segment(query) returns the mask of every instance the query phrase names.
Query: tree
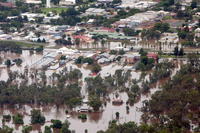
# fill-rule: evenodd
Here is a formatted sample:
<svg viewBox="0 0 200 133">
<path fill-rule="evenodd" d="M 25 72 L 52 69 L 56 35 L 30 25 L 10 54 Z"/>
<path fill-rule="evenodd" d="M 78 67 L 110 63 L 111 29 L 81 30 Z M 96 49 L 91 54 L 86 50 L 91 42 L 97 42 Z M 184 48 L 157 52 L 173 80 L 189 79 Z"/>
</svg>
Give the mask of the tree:
<svg viewBox="0 0 200 133">
<path fill-rule="evenodd" d="M 76 64 L 80 64 L 83 63 L 83 62 L 84 57 L 83 56 L 79 56 L 75 61 Z"/>
<path fill-rule="evenodd" d="M 92 108 L 93 106 L 94 111 L 99 111 L 99 109 L 102 105 L 102 102 L 101 102 L 99 97 L 95 96 L 91 96 L 89 99 L 89 104 Z"/>
<path fill-rule="evenodd" d="M 116 119 L 120 119 L 119 118 L 120 113 L 118 112 L 116 112 L 115 115 L 116 115 Z"/>
<path fill-rule="evenodd" d="M 92 62 L 94 62 L 92 58 L 86 57 L 88 58 L 85 58 L 81 61 L 84 63 L 88 63 L 90 65 L 94 63 Z"/>
<path fill-rule="evenodd" d="M 23 117 L 21 114 L 17 114 L 13 116 L 13 120 L 14 124 L 24 124 Z"/>
<path fill-rule="evenodd" d="M 179 52 L 179 49 L 177 45 L 174 49 L 174 55 L 177 56 L 178 56 Z"/>
<path fill-rule="evenodd" d="M 123 31 L 126 36 L 134 36 L 138 35 L 139 32 L 135 31 L 134 29 L 128 28 L 124 28 Z"/>
<path fill-rule="evenodd" d="M 80 44 L 80 39 L 78 38 L 75 39 L 75 43 L 78 47 Z"/>
<path fill-rule="evenodd" d="M 59 120 L 54 120 L 52 119 L 51 121 L 52 125 L 51 126 L 52 128 L 56 128 L 61 129 L 62 127 L 62 122 Z"/>
<path fill-rule="evenodd" d="M 124 55 L 125 53 L 126 52 L 122 49 L 123 50 L 119 50 L 118 54 L 119 52 L 119 55 Z"/>
<path fill-rule="evenodd" d="M 27 126 L 23 126 L 22 133 L 30 133 L 32 129 L 32 126 L 25 125 Z"/>
<path fill-rule="evenodd" d="M 49 126 L 45 126 L 45 128 L 44 133 L 52 133 L 51 128 Z"/>
<path fill-rule="evenodd" d="M 5 61 L 5 65 L 8 67 L 12 66 L 11 65 L 11 60 L 8 59 Z"/>
<path fill-rule="evenodd" d="M 141 48 L 139 52 L 140 55 L 142 56 L 146 56 L 147 54 L 146 50 L 145 52 L 143 48 Z"/>
<path fill-rule="evenodd" d="M 62 55 L 60 58 L 60 60 L 66 60 L 66 56 Z"/>
<path fill-rule="evenodd" d="M 156 23 L 154 27 L 155 30 L 158 30 L 163 33 L 163 32 L 167 32 L 170 28 L 170 25 L 167 23 Z"/>
<path fill-rule="evenodd" d="M 34 109 L 32 110 L 31 111 L 31 123 L 34 124 L 41 124 L 45 123 L 45 117 L 43 116 L 42 115 L 40 110 L 36 110 Z"/>
<path fill-rule="evenodd" d="M 87 119 L 87 115 L 85 114 L 81 114 L 77 117 L 80 119 L 85 120 Z"/>
<path fill-rule="evenodd" d="M 197 2 L 194 0 L 193 0 L 191 4 L 191 7 L 192 9 L 197 8 Z"/>
<path fill-rule="evenodd" d="M 0 133 L 13 133 L 13 128 L 11 128 L 7 126 L 3 126 L 2 129 L 0 126 Z"/>
<path fill-rule="evenodd" d="M 19 58 L 12 61 L 15 62 L 17 66 L 20 66 L 22 63 L 22 59 Z"/>
<path fill-rule="evenodd" d="M 66 119 L 62 126 L 61 131 L 61 133 L 71 133 L 70 129 L 69 131 L 69 126 L 70 124 Z"/>
<path fill-rule="evenodd" d="M 185 49 L 181 48 L 180 47 L 179 56 L 183 56 L 184 54 L 184 50 Z"/>
<path fill-rule="evenodd" d="M 35 51 L 38 52 L 42 52 L 44 48 L 42 47 L 44 46 L 40 46 L 36 48 Z"/>
<path fill-rule="evenodd" d="M 92 69 L 91 71 L 95 73 L 99 73 L 97 72 L 101 71 L 101 66 L 97 64 L 93 64 Z"/>
</svg>

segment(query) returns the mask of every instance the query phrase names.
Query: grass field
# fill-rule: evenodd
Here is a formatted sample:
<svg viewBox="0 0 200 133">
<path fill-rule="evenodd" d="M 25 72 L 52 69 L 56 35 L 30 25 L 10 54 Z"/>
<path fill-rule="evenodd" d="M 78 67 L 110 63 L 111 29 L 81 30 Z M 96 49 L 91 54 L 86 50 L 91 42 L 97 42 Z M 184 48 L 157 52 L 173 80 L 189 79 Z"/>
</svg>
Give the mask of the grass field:
<svg viewBox="0 0 200 133">
<path fill-rule="evenodd" d="M 40 43 L 28 42 L 19 41 L 7 40 L 0 40 L 0 45 L 3 44 L 11 44 L 20 46 L 24 48 L 35 48 L 46 45 L 44 43 Z"/>
<path fill-rule="evenodd" d="M 63 11 L 65 11 L 69 8 L 59 8 L 55 7 L 57 8 L 43 8 L 42 11 L 43 13 L 48 14 L 49 12 L 53 12 L 60 13 Z"/>
</svg>

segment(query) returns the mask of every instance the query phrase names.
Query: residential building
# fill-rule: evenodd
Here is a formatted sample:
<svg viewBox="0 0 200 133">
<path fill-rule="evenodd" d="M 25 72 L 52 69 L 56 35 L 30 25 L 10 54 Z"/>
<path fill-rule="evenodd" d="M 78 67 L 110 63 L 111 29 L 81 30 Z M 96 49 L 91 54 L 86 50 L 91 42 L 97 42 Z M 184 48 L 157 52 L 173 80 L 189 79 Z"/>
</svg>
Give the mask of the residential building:
<svg viewBox="0 0 200 133">
<path fill-rule="evenodd" d="M 25 0 L 25 3 L 30 4 L 41 4 L 43 2 L 40 0 Z"/>
<path fill-rule="evenodd" d="M 196 37 L 200 38 L 200 28 L 197 28 L 195 31 L 195 37 Z"/>
<path fill-rule="evenodd" d="M 61 0 L 59 3 L 59 5 L 64 6 L 75 5 L 76 4 L 76 0 Z"/>
<path fill-rule="evenodd" d="M 105 9 L 95 8 L 90 8 L 85 11 L 85 15 L 91 15 L 100 16 L 108 14 L 107 13 Z"/>
</svg>

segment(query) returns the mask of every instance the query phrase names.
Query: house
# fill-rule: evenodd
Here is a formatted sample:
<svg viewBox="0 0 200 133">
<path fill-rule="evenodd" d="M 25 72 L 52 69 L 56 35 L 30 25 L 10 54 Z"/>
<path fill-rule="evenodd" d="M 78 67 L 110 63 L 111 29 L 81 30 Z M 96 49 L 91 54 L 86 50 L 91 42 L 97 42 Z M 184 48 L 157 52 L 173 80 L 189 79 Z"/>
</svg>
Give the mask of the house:
<svg viewBox="0 0 200 133">
<path fill-rule="evenodd" d="M 0 7 L 5 7 L 12 8 L 17 7 L 11 2 L 0 2 Z"/>
<path fill-rule="evenodd" d="M 91 107 L 89 105 L 85 104 L 84 104 L 76 110 L 79 112 L 88 112 L 92 111 Z"/>
<path fill-rule="evenodd" d="M 89 43 L 89 44 L 93 42 L 93 39 L 87 36 L 83 35 L 76 35 L 72 36 L 72 37 L 74 41 L 77 39 L 81 40 L 80 41 L 80 43 Z"/>
<path fill-rule="evenodd" d="M 21 15 L 23 19 L 25 16 L 28 18 L 28 21 L 35 21 L 35 18 L 41 17 L 45 17 L 45 15 L 43 14 L 34 13 L 26 12 L 27 13 L 22 13 Z"/>
<path fill-rule="evenodd" d="M 154 22 L 154 21 L 158 20 L 162 20 L 163 17 L 170 14 L 168 13 L 170 12 L 160 11 L 145 11 L 147 12 L 137 13 L 134 15 L 124 19 L 121 19 L 113 24 L 112 25 L 112 26 L 120 28 L 121 27 L 127 27 L 134 28 L 138 26 L 143 23 L 148 22 L 148 23 L 152 21 Z"/>
<path fill-rule="evenodd" d="M 125 61 L 125 62 L 129 64 L 133 64 L 139 60 L 140 58 L 140 54 L 138 53 L 133 53 L 131 54 L 126 54 L 124 55 Z"/>
<path fill-rule="evenodd" d="M 86 10 L 84 14 L 89 15 L 102 16 L 107 14 L 106 10 L 105 9 L 95 8 L 90 8 Z"/>
<path fill-rule="evenodd" d="M 185 10 L 186 8 L 187 7 L 191 5 L 192 0 L 174 0 L 174 3 L 177 4 L 177 3 L 181 5 L 181 10 Z"/>
<path fill-rule="evenodd" d="M 148 53 L 147 56 L 149 58 L 151 58 L 155 60 L 156 62 L 158 59 L 158 55 L 155 53 Z"/>
<path fill-rule="evenodd" d="M 112 28 L 105 27 L 101 27 L 96 31 L 103 32 L 116 32 L 116 30 Z"/>
<path fill-rule="evenodd" d="M 25 0 L 25 3 L 30 4 L 41 4 L 43 2 L 40 0 Z"/>
<path fill-rule="evenodd" d="M 114 99 L 112 102 L 113 105 L 118 106 L 123 104 L 123 100 L 121 99 Z"/>
<path fill-rule="evenodd" d="M 102 3 L 110 3 L 114 0 L 97 0 L 97 2 Z"/>
<path fill-rule="evenodd" d="M 157 2 L 151 1 L 137 0 L 125 0 L 121 2 L 123 3 L 119 6 L 117 7 L 122 8 L 128 8 L 126 7 L 133 8 L 140 9 L 140 10 L 148 8 L 153 6 L 157 4 Z"/>
<path fill-rule="evenodd" d="M 100 58 L 97 62 L 99 64 L 106 64 L 110 63 L 110 60 L 108 58 L 102 57 L 104 58 Z"/>
<path fill-rule="evenodd" d="M 79 51 L 71 49 L 70 49 L 66 47 L 63 47 L 59 49 L 58 48 L 57 53 L 67 55 L 72 55 L 77 52 Z"/>
<path fill-rule="evenodd" d="M 1 34 L 0 36 L 0 40 L 11 40 L 12 38 L 12 36 L 8 34 Z"/>
<path fill-rule="evenodd" d="M 163 34 L 160 40 L 158 40 L 162 43 L 166 43 L 169 44 L 170 43 L 177 44 L 179 42 L 179 38 L 177 33 L 163 33 Z"/>
<path fill-rule="evenodd" d="M 76 4 L 76 0 L 61 0 L 59 3 L 60 6 L 64 6 L 75 5 Z"/>
</svg>

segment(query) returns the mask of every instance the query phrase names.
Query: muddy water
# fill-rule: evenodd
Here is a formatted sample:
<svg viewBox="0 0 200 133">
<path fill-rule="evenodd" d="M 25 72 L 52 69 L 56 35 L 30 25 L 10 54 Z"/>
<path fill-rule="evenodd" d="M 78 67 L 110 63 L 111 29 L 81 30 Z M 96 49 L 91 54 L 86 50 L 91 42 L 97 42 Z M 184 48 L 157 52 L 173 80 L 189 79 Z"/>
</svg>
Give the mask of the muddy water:
<svg viewBox="0 0 200 133">
<path fill-rule="evenodd" d="M 120 113 L 120 117 L 118 121 L 120 123 L 122 123 L 130 121 L 135 121 L 136 123 L 140 123 L 141 114 L 142 114 L 138 109 L 142 107 L 143 103 L 142 102 L 149 99 L 151 94 L 158 90 L 157 86 L 156 89 L 151 89 L 151 91 L 149 95 L 142 95 L 140 101 L 133 106 L 130 107 L 129 113 L 126 112 L 126 106 L 125 102 L 129 99 L 126 93 L 120 93 L 119 96 L 124 102 L 124 104 L 120 106 L 114 106 L 112 105 L 112 101 L 114 97 L 113 93 L 109 95 L 111 102 L 108 102 L 106 106 L 103 107 L 103 112 L 97 113 L 93 113 L 87 114 L 88 118 L 87 120 L 83 122 L 79 119 L 78 119 L 76 114 L 70 114 L 71 116 L 69 119 L 65 113 L 66 107 L 60 107 L 58 110 L 55 106 L 35 107 L 27 105 L 23 106 L 22 108 L 16 109 L 10 107 L 6 108 L 0 108 L 0 127 L 2 127 L 2 123 L 1 122 L 3 113 L 4 114 L 13 114 L 20 113 L 24 115 L 24 125 L 30 125 L 30 112 L 33 108 L 37 108 L 41 109 L 43 114 L 46 118 L 46 122 L 45 125 L 39 126 L 41 125 L 35 125 L 34 124 L 32 133 L 36 133 L 39 131 L 44 131 L 44 127 L 51 124 L 50 121 L 52 119 L 58 119 L 62 121 L 68 120 L 71 124 L 70 125 L 70 129 L 76 131 L 76 133 L 84 133 L 84 130 L 87 129 L 89 133 L 94 133 L 98 131 L 99 130 L 106 130 L 108 127 L 109 120 L 110 121 L 115 119 L 115 113 L 118 112 Z M 24 67 L 31 64 L 35 61 L 42 57 L 42 55 L 39 55 L 35 54 L 31 55 L 27 51 L 23 51 L 21 58 L 26 61 L 24 61 L 21 68 L 16 66 L 11 67 L 11 70 L 23 70 Z M 122 69 L 123 67 L 122 66 L 115 63 L 112 63 L 112 64 L 105 66 L 102 67 L 102 71 L 100 73 L 101 76 L 104 77 L 109 75 L 113 75 L 117 69 Z M 86 70 L 84 66 L 79 67 L 75 65 L 71 62 L 66 63 L 66 68 L 67 66 L 68 70 L 77 68 L 78 69 L 83 73 L 82 82 L 86 78 L 84 77 L 88 77 L 91 72 L 91 71 L 87 69 Z M 14 125 L 11 120 L 11 122 L 5 124 L 15 129 L 14 133 L 21 133 L 22 127 L 23 126 L 18 126 Z M 140 77 L 141 72 L 131 71 L 132 79 L 139 79 Z M 83 82 L 81 91 L 82 96 L 87 98 L 86 84 Z M 6 69 L 2 69 L 0 79 L 5 80 L 6 80 L 6 75 L 7 71 Z M 60 68 L 56 71 L 52 70 L 47 70 L 46 72 L 47 76 L 49 76 L 54 72 L 58 72 L 62 70 L 64 68 Z M 20 57 L 15 54 L 9 54 L 4 57 L 13 59 L 17 57 Z"/>
<path fill-rule="evenodd" d="M 3 60 L 4 61 L 8 59 L 13 60 L 18 58 L 22 59 L 23 62 L 22 62 L 21 66 L 17 66 L 15 65 L 11 67 L 10 68 L 11 71 L 17 71 L 21 73 L 23 73 L 25 67 L 28 66 L 29 66 L 39 59 L 42 58 L 42 54 L 31 54 L 28 50 L 24 50 L 23 49 L 22 54 L 19 54 L 7 52 L 0 52 L 0 55 Z M 0 69 L 2 71 L 0 75 L 0 79 L 6 81 L 8 78 L 8 69 Z"/>
<path fill-rule="evenodd" d="M 84 130 L 87 129 L 89 133 L 94 133 L 99 130 L 105 130 L 108 128 L 108 124 L 110 120 L 114 120 L 115 118 L 115 113 L 118 112 L 120 113 L 120 117 L 118 121 L 120 123 L 131 121 L 134 121 L 138 123 L 140 122 L 140 119 L 141 113 L 136 109 L 142 107 L 142 101 L 148 99 L 148 96 L 142 96 L 140 102 L 136 103 L 134 106 L 130 107 L 130 112 L 131 113 L 127 114 L 126 109 L 126 104 L 124 103 L 123 105 L 119 106 L 113 106 L 111 102 L 106 103 L 108 104 L 102 109 L 105 110 L 101 113 L 91 113 L 86 115 L 88 115 L 88 119 L 84 122 L 77 118 L 77 115 L 71 115 L 71 117 L 67 120 L 71 123 L 70 125 L 70 129 L 76 131 L 76 133 L 84 133 Z M 42 131 L 44 130 L 44 126 L 47 125 L 51 125 L 50 120 L 53 119 L 58 119 L 64 122 L 67 118 L 65 112 L 66 108 L 62 107 L 58 109 L 54 106 L 50 106 L 46 107 L 40 108 L 46 118 L 47 123 L 46 121 L 45 125 L 41 126 L 35 126 L 33 127 L 37 130 L 32 132 Z M 18 112 L 19 113 L 24 114 L 24 119 L 25 125 L 31 124 L 30 123 L 30 112 L 32 108 L 31 106 L 26 105 L 21 109 L 1 108 L 1 116 L 4 114 L 14 114 Z M 11 122 L 7 123 L 5 123 L 7 126 L 15 128 L 15 133 L 20 133 L 22 129 L 22 126 L 19 126 L 17 129 L 16 126 Z M 124 102 L 128 100 L 128 97 L 126 93 L 120 93 L 120 97 L 124 100 Z M 113 94 L 110 94 L 110 98 L 112 102 L 112 100 L 114 96 Z"/>
<path fill-rule="evenodd" d="M 137 103 L 137 104 L 132 107 L 130 107 L 130 112 L 128 115 L 126 112 L 126 104 L 124 103 L 123 105 L 119 106 L 113 106 L 111 102 L 109 101 L 105 107 L 103 107 L 103 112 L 86 114 L 88 115 L 88 119 L 84 122 L 79 119 L 78 119 L 76 114 L 71 114 L 71 117 L 67 119 L 71 123 L 70 125 L 70 129 L 76 131 L 76 133 L 84 133 L 84 130 L 87 129 L 89 133 L 94 133 L 98 131 L 99 130 L 104 130 L 108 128 L 108 124 L 111 120 L 115 119 L 115 113 L 118 112 L 120 113 L 119 123 L 127 122 L 130 121 L 134 121 L 138 123 L 139 123 L 141 113 L 136 111 L 136 107 L 139 107 L 138 108 L 142 106 L 142 102 Z M 34 125 L 33 128 L 34 130 L 31 132 L 35 133 L 39 131 L 44 131 L 44 127 L 51 124 L 50 121 L 52 119 L 58 119 L 64 122 L 67 118 L 65 113 L 66 107 L 61 107 L 58 109 L 54 106 L 48 106 L 46 107 L 42 107 L 38 108 L 41 109 L 43 114 L 46 118 L 46 122 L 45 125 L 40 126 L 38 125 Z M 1 108 L 0 115 L 0 119 L 2 119 L 2 115 L 5 114 L 13 114 L 20 113 L 24 115 L 24 125 L 30 125 L 30 112 L 33 108 L 37 108 L 38 107 L 33 107 L 26 105 L 22 107 L 24 108 L 16 109 L 10 107 L 6 108 Z M 30 65 L 39 58 L 43 55 L 35 55 L 37 54 L 30 55 L 26 52 L 23 52 L 21 56 L 21 57 L 14 54 L 8 54 L 6 58 L 14 59 L 19 57 L 23 60 L 25 60 L 22 65 L 21 68 L 16 66 L 12 66 L 10 70 L 15 71 L 17 70 L 21 72 L 20 69 L 24 68 L 26 65 Z M 122 69 L 123 67 L 117 64 L 114 63 L 109 65 L 105 66 L 102 67 L 103 72 L 102 70 L 100 73 L 102 77 L 108 76 L 109 74 L 113 75 L 117 69 Z M 66 66 L 68 70 L 73 69 L 78 69 L 83 73 L 82 82 L 87 77 L 88 77 L 91 72 L 91 71 L 87 69 L 86 70 L 84 66 L 79 67 L 75 65 L 71 62 L 66 63 Z M 15 129 L 14 133 L 21 133 L 22 127 L 22 125 L 17 125 L 19 126 L 14 125 L 11 120 L 11 122 L 6 123 L 4 124 Z M 86 84 L 83 82 L 81 92 L 83 96 L 87 98 Z M 64 68 L 60 68 L 56 71 L 52 70 L 47 70 L 46 72 L 47 76 L 49 76 L 54 72 L 58 72 L 62 70 Z M 120 93 L 120 97 L 126 102 L 128 99 L 128 97 L 126 93 Z M 139 78 L 140 74 L 136 72 L 132 72 L 133 79 L 134 78 Z M 4 75 L 2 75 L 6 73 L 7 69 L 2 69 L 1 79 L 3 79 Z M 112 93 L 110 96 L 111 101 L 113 101 L 112 100 L 114 96 Z M 2 126 L 1 122 L 0 126 Z M 146 98 L 145 96 L 144 99 Z"/>
</svg>

